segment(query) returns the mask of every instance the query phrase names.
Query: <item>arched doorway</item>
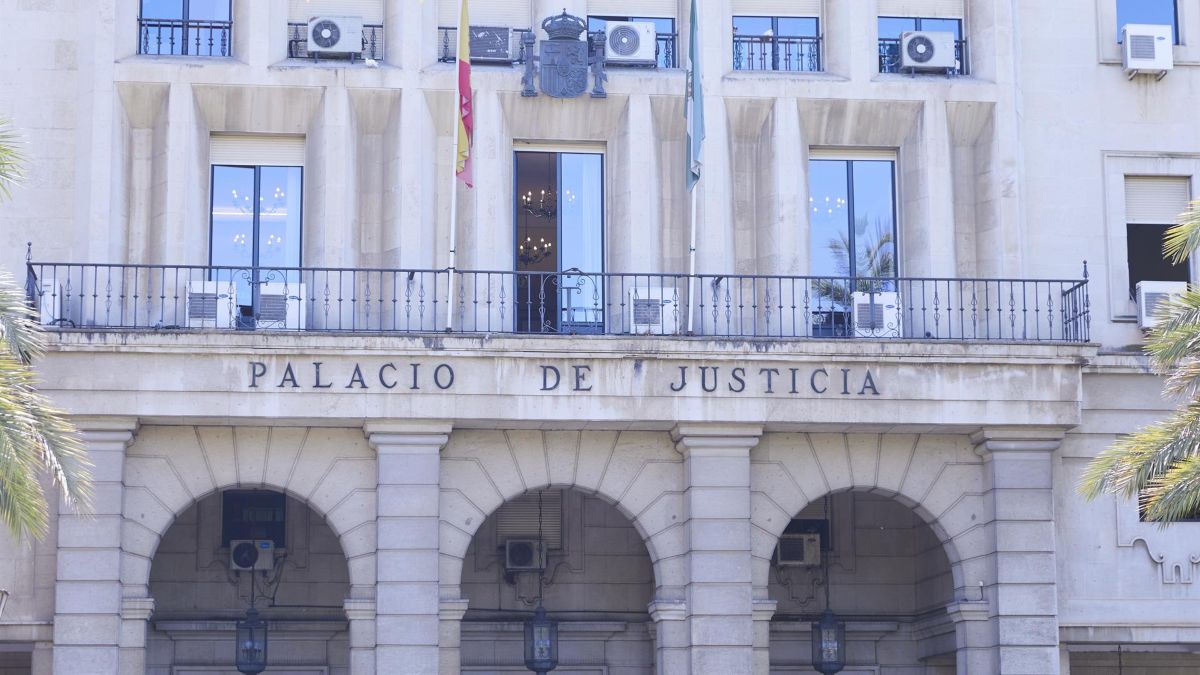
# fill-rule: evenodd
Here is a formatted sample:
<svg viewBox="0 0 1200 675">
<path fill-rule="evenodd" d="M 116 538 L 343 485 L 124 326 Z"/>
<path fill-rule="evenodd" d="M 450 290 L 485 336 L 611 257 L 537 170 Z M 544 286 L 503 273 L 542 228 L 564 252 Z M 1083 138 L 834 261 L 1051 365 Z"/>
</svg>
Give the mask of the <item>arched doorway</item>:
<svg viewBox="0 0 1200 675">
<path fill-rule="evenodd" d="M 846 623 L 848 664 L 845 675 L 883 675 L 890 672 L 953 675 L 956 671 L 956 627 L 946 608 L 955 600 L 953 572 L 944 547 L 932 528 L 913 510 L 890 497 L 865 491 L 848 491 L 813 500 L 791 519 L 770 562 L 768 593 L 777 604 L 770 626 L 770 673 L 812 675 L 810 625 L 828 604 Z"/>
<path fill-rule="evenodd" d="M 146 663 L 148 672 L 178 675 L 234 675 L 234 625 L 248 609 L 253 594 L 255 607 L 269 624 L 268 672 L 295 675 L 330 675 L 349 672 L 348 626 L 343 604 L 350 588 L 348 565 L 339 539 L 322 516 L 298 499 L 273 490 L 222 490 L 198 500 L 180 514 L 164 534 L 150 564 L 149 589 L 155 608 L 149 627 Z M 230 551 L 241 541 L 256 541 L 262 563 L 256 571 L 237 570 Z"/>
<path fill-rule="evenodd" d="M 649 675 L 654 672 L 654 629 L 647 608 L 655 593 L 654 569 L 641 535 L 623 513 L 600 497 L 572 488 L 552 487 L 532 490 L 505 502 L 483 522 L 472 538 L 463 562 L 461 590 L 469 605 L 461 625 L 461 671 L 473 675 L 522 672 L 522 624 L 540 600 L 551 617 L 559 621 L 560 664 L 554 673 L 572 675 L 617 672 L 627 675 Z"/>
</svg>

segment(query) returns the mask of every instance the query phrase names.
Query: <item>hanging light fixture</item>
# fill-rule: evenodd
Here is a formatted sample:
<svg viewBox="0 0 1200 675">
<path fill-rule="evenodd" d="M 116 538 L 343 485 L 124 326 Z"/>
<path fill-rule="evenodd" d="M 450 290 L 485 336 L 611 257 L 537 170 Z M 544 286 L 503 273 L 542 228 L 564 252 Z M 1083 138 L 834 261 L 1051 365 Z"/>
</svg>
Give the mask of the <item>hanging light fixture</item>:
<svg viewBox="0 0 1200 675">
<path fill-rule="evenodd" d="M 532 618 L 524 623 L 524 647 L 526 668 L 541 675 L 554 670 L 558 663 L 558 626 L 557 621 L 549 619 L 542 604 L 542 588 L 544 584 L 544 572 L 539 569 L 538 590 L 538 605 Z M 542 492 L 538 491 L 538 544 L 543 541 L 542 524 Z"/>
<path fill-rule="evenodd" d="M 844 669 L 846 661 L 845 623 L 832 611 L 830 603 L 830 585 L 828 555 L 822 555 L 822 565 L 824 572 L 825 598 L 825 609 L 819 620 L 811 625 L 812 657 L 812 668 L 824 675 L 832 675 Z M 827 495 L 824 502 L 825 518 L 831 532 L 833 527 L 829 520 L 829 496 Z"/>
<path fill-rule="evenodd" d="M 267 665 L 268 631 L 267 622 L 261 618 L 255 608 L 256 593 L 254 572 L 250 571 L 251 582 L 250 605 L 245 617 L 237 622 L 235 634 L 235 665 L 238 671 L 246 675 L 256 675 L 263 672 Z M 249 559 L 247 567 L 253 567 L 258 555 L 257 549 L 250 547 L 254 557 Z"/>
</svg>

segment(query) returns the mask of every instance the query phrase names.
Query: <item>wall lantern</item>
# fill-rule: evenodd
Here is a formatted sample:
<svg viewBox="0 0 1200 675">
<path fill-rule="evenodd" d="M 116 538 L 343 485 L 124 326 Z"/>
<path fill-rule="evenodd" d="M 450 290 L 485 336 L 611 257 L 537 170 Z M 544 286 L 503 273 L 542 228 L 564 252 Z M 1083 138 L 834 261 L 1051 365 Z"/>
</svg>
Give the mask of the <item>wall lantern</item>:
<svg viewBox="0 0 1200 675">
<path fill-rule="evenodd" d="M 558 622 L 547 618 L 544 608 L 539 604 L 533 617 L 525 622 L 524 629 L 525 664 L 528 669 L 542 675 L 555 669 L 558 663 Z"/>
<path fill-rule="evenodd" d="M 245 618 L 236 623 L 236 667 L 239 672 L 248 675 L 257 675 L 265 670 L 267 663 L 268 630 L 266 621 L 260 618 L 257 611 L 252 608 L 247 611 Z"/>
<path fill-rule="evenodd" d="M 811 625 L 812 645 L 812 665 L 813 669 L 825 675 L 831 675 L 839 672 L 845 667 L 846 657 L 845 623 L 839 619 L 828 607 L 822 614 L 820 620 Z"/>
</svg>

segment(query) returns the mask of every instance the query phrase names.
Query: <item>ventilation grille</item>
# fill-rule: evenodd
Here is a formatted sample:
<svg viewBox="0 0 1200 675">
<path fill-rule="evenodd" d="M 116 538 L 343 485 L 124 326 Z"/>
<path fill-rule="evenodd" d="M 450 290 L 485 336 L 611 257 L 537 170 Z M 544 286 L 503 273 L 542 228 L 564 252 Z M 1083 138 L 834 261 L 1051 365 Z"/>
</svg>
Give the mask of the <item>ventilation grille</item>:
<svg viewBox="0 0 1200 675">
<path fill-rule="evenodd" d="M 497 521 L 496 532 L 497 542 L 501 544 L 510 539 L 524 539 L 535 540 L 539 539 L 538 504 L 538 495 L 541 494 L 541 538 L 549 549 L 562 549 L 562 490 L 540 490 L 522 495 L 506 503 L 499 508 L 496 515 Z"/>
<path fill-rule="evenodd" d="M 272 321 L 285 322 L 287 319 L 287 307 L 288 299 L 286 295 L 278 294 L 269 294 L 263 293 L 260 296 L 259 319 L 265 321 Z"/>
<path fill-rule="evenodd" d="M 215 320 L 217 316 L 217 295 L 214 293 L 190 292 L 187 308 L 189 319 L 200 319 L 198 320 L 210 319 Z"/>
<path fill-rule="evenodd" d="M 884 328 L 884 304 L 878 300 L 874 303 L 866 302 L 859 302 L 855 314 L 858 328 L 875 330 Z"/>
<path fill-rule="evenodd" d="M 1129 43 L 1129 49 L 1130 57 L 1136 59 L 1146 59 L 1153 60 L 1156 54 L 1155 45 L 1155 37 L 1151 35 L 1131 35 L 1128 37 Z"/>
<path fill-rule="evenodd" d="M 623 56 L 631 56 L 637 53 L 640 47 L 640 37 L 637 31 L 631 27 L 626 25 L 621 25 L 614 29 L 608 38 L 613 52 Z"/>
<path fill-rule="evenodd" d="M 1154 317 L 1157 313 L 1159 304 L 1168 301 L 1170 297 L 1170 293 L 1156 292 L 1148 292 L 1143 294 L 1143 301 L 1146 306 L 1144 312 L 1147 316 Z"/>
<path fill-rule="evenodd" d="M 641 298 L 634 298 L 632 311 L 633 323 L 637 325 L 661 326 L 663 318 L 663 305 L 662 300 Z"/>
</svg>

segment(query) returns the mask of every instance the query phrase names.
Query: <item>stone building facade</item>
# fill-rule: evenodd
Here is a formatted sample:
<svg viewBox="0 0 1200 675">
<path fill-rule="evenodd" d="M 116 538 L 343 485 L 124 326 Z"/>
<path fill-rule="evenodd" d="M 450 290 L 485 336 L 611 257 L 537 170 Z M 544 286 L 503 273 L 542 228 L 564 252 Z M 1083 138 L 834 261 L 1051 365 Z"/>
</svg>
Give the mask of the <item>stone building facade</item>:
<svg viewBox="0 0 1200 675">
<path fill-rule="evenodd" d="M 0 541 L 0 673 L 234 673 L 234 625 L 253 601 L 269 624 L 269 673 L 524 673 L 521 625 L 540 602 L 560 624 L 560 674 L 811 674 L 810 623 L 828 606 L 846 621 L 848 672 L 857 675 L 1192 673 L 1199 669 L 1195 522 L 1160 530 L 1127 501 L 1082 501 L 1074 489 L 1086 462 L 1114 440 L 1170 410 L 1143 358 L 1132 283 L 1159 278 L 1135 252 L 1200 186 L 1200 127 L 1196 126 L 1200 0 L 1058 0 L 702 0 L 696 29 L 706 127 L 702 177 L 693 194 L 685 189 L 685 71 L 691 3 L 672 0 L 471 0 L 482 56 L 473 64 L 474 188 L 451 184 L 455 4 L 444 0 L 0 1 L 9 31 L 0 72 L 0 114 L 11 115 L 30 160 L 27 180 L 0 209 L 0 266 L 24 279 L 53 344 L 39 368 L 46 392 L 75 419 L 96 467 L 95 514 L 84 518 L 62 509 L 44 542 Z M 522 97 L 522 32 L 565 10 L 615 34 L 618 18 L 654 23 L 653 65 L 608 64 L 607 98 Z M 1126 78 L 1117 27 L 1133 20 L 1174 25 L 1173 71 Z M 903 72 L 901 31 L 951 32 L 956 55 L 942 72 Z M 306 37 L 313 15 L 362 18 L 362 51 L 311 57 Z M 236 571 L 230 543 L 246 539 L 275 545 L 266 570 Z M 535 542 L 532 568 L 509 552 L 512 543 Z"/>
</svg>

